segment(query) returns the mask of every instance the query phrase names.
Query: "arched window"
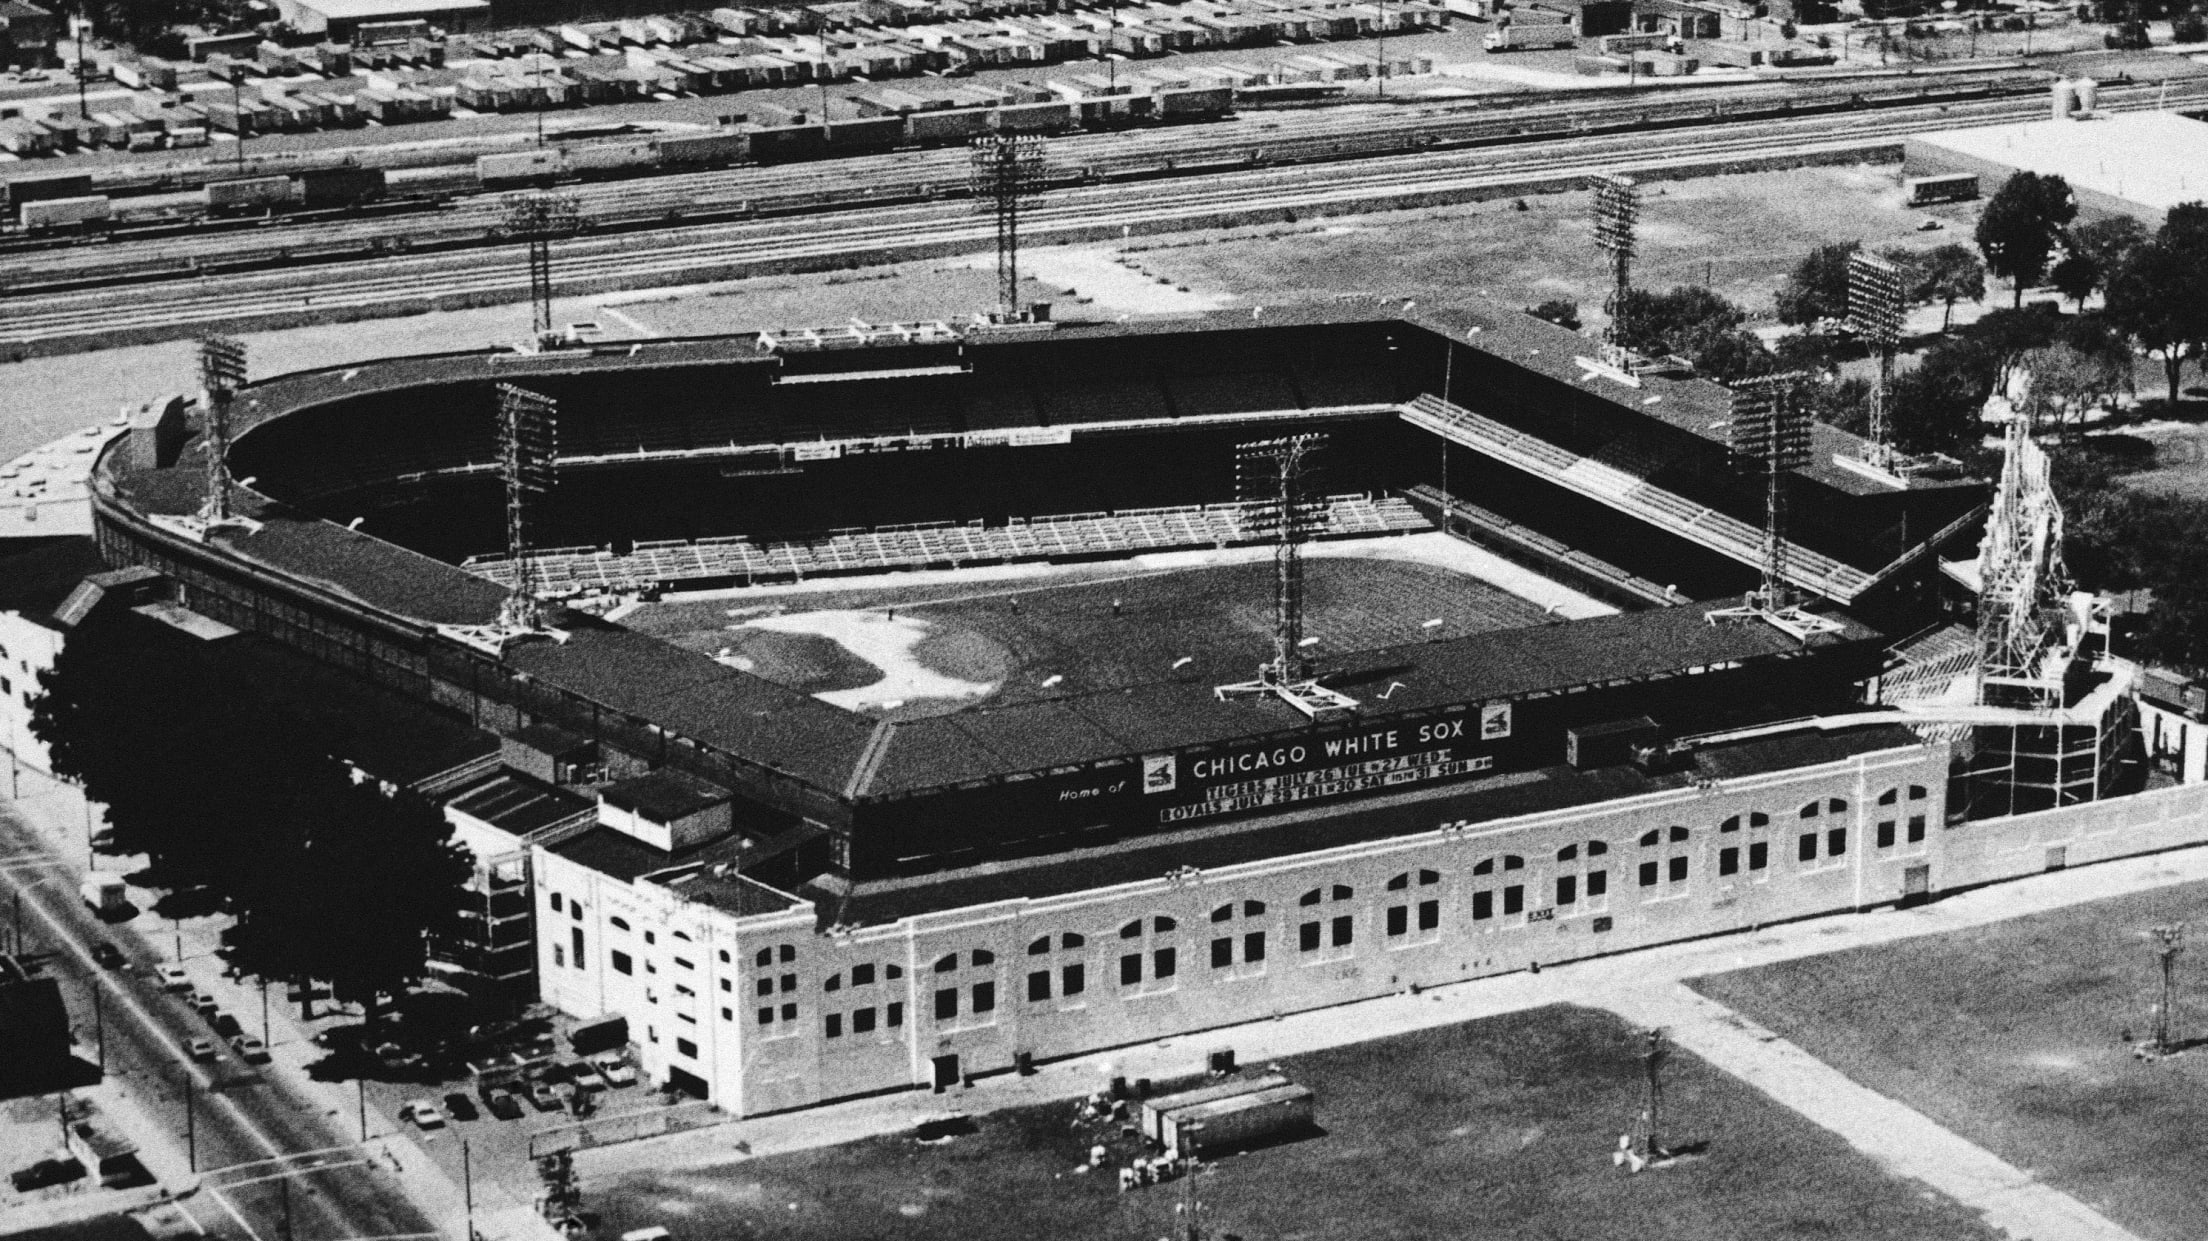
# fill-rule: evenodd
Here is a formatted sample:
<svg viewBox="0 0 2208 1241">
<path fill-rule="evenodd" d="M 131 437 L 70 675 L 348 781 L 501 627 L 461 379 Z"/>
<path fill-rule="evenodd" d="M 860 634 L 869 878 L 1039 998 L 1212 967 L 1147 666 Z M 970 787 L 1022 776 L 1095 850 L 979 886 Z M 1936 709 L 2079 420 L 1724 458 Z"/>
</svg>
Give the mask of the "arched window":
<svg viewBox="0 0 2208 1241">
<path fill-rule="evenodd" d="M 1844 818 L 1850 804 L 1843 799 L 1829 798 L 1822 805 L 1823 812 L 1834 819 L 1822 833 L 1813 829 L 1800 832 L 1797 841 L 1797 858 L 1802 870 L 1823 870 L 1843 865 L 1848 846 L 1848 828 Z M 1804 807 L 1803 819 L 1813 818 L 1820 803 L 1813 802 Z M 1890 839 L 1892 834 L 1889 830 L 1881 834 Z"/>
<path fill-rule="evenodd" d="M 1340 907 L 1354 900 L 1354 889 L 1348 885 L 1336 884 L 1328 888 L 1314 888 L 1299 898 L 1299 907 L 1337 906 L 1329 912 L 1314 913 L 1298 927 L 1299 950 L 1306 964 L 1322 960 L 1332 960 L 1351 955 L 1354 950 L 1355 917 L 1351 910 Z"/>
<path fill-rule="evenodd" d="M 1386 883 L 1387 891 L 1405 894 L 1389 903 L 1385 912 L 1385 932 L 1390 947 L 1438 941 L 1441 921 L 1441 875 L 1433 870 L 1421 869 L 1396 875 Z"/>
<path fill-rule="evenodd" d="M 619 916 L 615 916 L 608 919 L 610 925 L 616 929 L 624 931 L 628 931 L 632 929 L 630 924 L 626 919 Z"/>
<path fill-rule="evenodd" d="M 1231 971 L 1230 977 L 1245 977 L 1263 974 L 1267 952 L 1267 934 L 1263 921 L 1268 909 L 1263 901 L 1246 900 L 1222 904 L 1211 912 L 1210 920 L 1217 927 L 1208 947 L 1211 969 Z M 1226 925 L 1239 919 L 1244 923 L 1237 935 L 1236 928 Z"/>
<path fill-rule="evenodd" d="M 1500 896 L 1500 915 L 1506 919 L 1522 915 L 1525 908 L 1525 886 L 1522 881 L 1514 882 L 1506 881 L 1500 889 L 1478 883 L 1480 879 L 1494 875 L 1498 869 L 1506 873 L 1524 868 L 1524 859 L 1517 855 L 1504 855 L 1498 858 L 1487 858 L 1475 863 L 1471 872 L 1475 881 L 1471 895 L 1472 918 L 1475 924 L 1487 924 L 1478 929 L 1495 930 L 1497 925 L 1497 897 Z"/>
<path fill-rule="evenodd" d="M 1029 944 L 1028 954 L 1033 957 L 1058 954 L 1055 976 L 1052 961 L 1032 961 L 1026 984 L 1027 999 L 1032 1003 L 1052 1000 L 1054 977 L 1058 999 L 1071 1001 L 1085 993 L 1086 979 L 1085 960 L 1081 954 L 1085 947 L 1085 937 L 1077 933 L 1062 932 L 1055 937 L 1044 935 Z"/>
<path fill-rule="evenodd" d="M 1745 849 L 1746 858 L 1750 872 L 1765 872 L 1754 875 L 1759 880 L 1766 877 L 1769 863 L 1769 840 L 1750 837 Z M 1744 849 L 1738 844 L 1722 843 L 1718 850 L 1717 868 L 1719 877 L 1728 877 L 1740 873 Z M 1750 830 L 1768 827 L 1770 820 L 1769 815 L 1761 812 L 1753 812 L 1744 820 Z M 1741 816 L 1734 816 L 1725 820 L 1720 826 L 1721 833 L 1738 831 L 1743 821 Z"/>
<path fill-rule="evenodd" d="M 961 971 L 961 955 L 954 952 L 937 959 L 932 968 L 937 977 L 933 1003 L 934 1018 L 939 1025 L 952 1025 L 960 1028 L 993 1024 L 995 1020 L 996 997 L 995 956 L 989 949 L 976 949 L 965 955 L 965 977 L 953 977 Z M 962 1021 L 962 997 L 965 1001 Z"/>
<path fill-rule="evenodd" d="M 1119 983 L 1123 993 L 1145 994 L 1172 989 L 1177 986 L 1178 942 L 1171 938 L 1178 928 L 1174 918 L 1154 914 L 1149 919 L 1137 918 L 1122 926 L 1119 933 L 1123 942 L 1118 971 Z"/>
<path fill-rule="evenodd" d="M 1690 871 L 1691 831 L 1681 825 L 1644 832 L 1638 841 L 1644 853 L 1638 867 L 1638 879 L 1645 899 L 1661 899 L 1683 895 Z"/>
<path fill-rule="evenodd" d="M 1607 907 L 1607 865 L 1598 859 L 1606 858 L 1608 847 L 1606 841 L 1594 840 L 1584 844 L 1585 868 L 1583 873 L 1563 870 L 1563 864 L 1575 861 L 1583 848 L 1578 845 L 1568 845 L 1558 851 L 1559 872 L 1555 879 L 1555 905 L 1561 915 L 1566 916 L 1580 911 L 1599 912 Z"/>
</svg>

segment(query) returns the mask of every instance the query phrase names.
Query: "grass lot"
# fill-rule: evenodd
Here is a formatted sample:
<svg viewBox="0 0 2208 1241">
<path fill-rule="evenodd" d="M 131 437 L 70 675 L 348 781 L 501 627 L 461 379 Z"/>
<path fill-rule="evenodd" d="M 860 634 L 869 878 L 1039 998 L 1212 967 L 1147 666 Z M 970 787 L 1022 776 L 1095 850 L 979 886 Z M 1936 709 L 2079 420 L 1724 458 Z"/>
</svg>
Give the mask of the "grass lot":
<svg viewBox="0 0 2208 1241">
<path fill-rule="evenodd" d="M 2142 937 L 2154 924 L 2208 918 L 2208 885 L 2186 885 L 1953 933 L 1702 979 L 1697 988 L 1795 1042 L 1857 1081 L 1904 1103 L 2087 1203 L 2143 1237 L 2175 1241 L 2208 1235 L 2208 1145 L 2208 1047 L 2154 1067 L 2135 1062 L 2118 1035 L 2123 1028 L 2145 1033 L 2156 991 L 2151 957 Z M 2197 955 L 2179 960 L 2181 1035 L 2208 1035 L 2208 1012 Z"/>
<path fill-rule="evenodd" d="M 1256 1241 L 1433 1238 L 1562 1239 L 1677 1237 L 1709 1241 L 1991 1239 L 1969 1211 L 1887 1174 L 1839 1140 L 1691 1056 L 1676 1055 L 1666 1075 L 1667 1100 L 1683 1141 L 1708 1141 L 1707 1155 L 1637 1178 L 1614 1169 L 1608 1156 L 1639 1106 L 1641 1073 L 1628 1028 L 1607 1013 L 1555 1006 L 1286 1060 L 1284 1070 L 1317 1093 L 1320 1135 L 1228 1157 L 1196 1183 L 1212 1233 Z M 977 1133 L 931 1148 L 902 1135 L 695 1171 L 638 1174 L 584 1187 L 601 1238 L 659 1223 L 681 1235 L 796 1240 L 1142 1241 L 1168 1233 L 1181 1182 L 1119 1194 L 1111 1167 L 1079 1175 L 1093 1131 L 1071 1125 L 1072 1104 L 981 1116 Z"/>
<path fill-rule="evenodd" d="M 629 614 L 622 623 L 711 654 L 726 648 L 753 662 L 752 670 L 808 693 L 870 685 L 875 671 L 836 644 L 811 635 L 740 628 L 747 617 L 784 613 L 888 608 L 935 625 L 937 631 L 914 652 L 931 669 L 964 680 L 1005 683 L 992 701 L 1001 703 L 1041 696 L 1044 677 L 1064 677 L 1047 692 L 1056 695 L 1162 680 L 1176 659 L 1193 658 L 1179 673 L 1195 679 L 1243 679 L 1270 653 L 1272 566 L 1269 561 L 1149 570 L 1122 564 L 1028 577 L 834 591 L 746 591 L 732 597 L 651 605 Z M 1441 616 L 1445 635 L 1528 626 L 1544 620 L 1543 609 L 1482 581 L 1438 566 L 1373 557 L 1319 557 L 1306 560 L 1307 633 L 1320 639 L 1316 655 L 1416 641 L 1423 621 Z M 900 714 L 925 714 L 942 708 L 914 703 Z"/>
</svg>

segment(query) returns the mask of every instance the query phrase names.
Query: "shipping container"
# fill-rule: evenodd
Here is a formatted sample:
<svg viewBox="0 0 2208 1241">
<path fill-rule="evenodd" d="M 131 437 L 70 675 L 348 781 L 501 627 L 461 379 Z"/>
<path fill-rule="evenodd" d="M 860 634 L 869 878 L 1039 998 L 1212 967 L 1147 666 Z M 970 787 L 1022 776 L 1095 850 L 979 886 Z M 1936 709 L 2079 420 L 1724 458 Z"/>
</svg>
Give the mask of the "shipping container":
<svg viewBox="0 0 2208 1241">
<path fill-rule="evenodd" d="M 825 151 L 825 136 L 819 125 L 798 125 L 784 127 L 760 128 L 749 131 L 749 143 L 753 158 L 761 162 L 817 158 Z"/>
<path fill-rule="evenodd" d="M 840 152 L 885 150 L 902 144 L 905 134 L 905 122 L 903 117 L 885 116 L 864 119 L 838 121 L 829 127 L 826 141 L 829 149 Z"/>
<path fill-rule="evenodd" d="M 24 229 L 32 231 L 82 228 L 109 220 L 112 215 L 111 201 L 104 195 L 34 201 L 23 204 L 20 215 Z"/>
<path fill-rule="evenodd" d="M 997 128 L 1011 132 L 1036 133 L 1056 133 L 1072 128 L 1076 122 L 1073 106 L 1063 102 L 1049 103 L 1027 103 L 1001 107 L 995 111 L 994 123 Z"/>
<path fill-rule="evenodd" d="M 918 142 L 963 142 L 988 130 L 991 109 L 958 109 L 943 111 L 916 113 L 908 118 L 912 140 Z"/>
<path fill-rule="evenodd" d="M 656 167 L 661 160 L 657 147 L 648 140 L 579 144 L 561 148 L 564 164 L 569 171 L 584 175 L 631 172 Z"/>
</svg>

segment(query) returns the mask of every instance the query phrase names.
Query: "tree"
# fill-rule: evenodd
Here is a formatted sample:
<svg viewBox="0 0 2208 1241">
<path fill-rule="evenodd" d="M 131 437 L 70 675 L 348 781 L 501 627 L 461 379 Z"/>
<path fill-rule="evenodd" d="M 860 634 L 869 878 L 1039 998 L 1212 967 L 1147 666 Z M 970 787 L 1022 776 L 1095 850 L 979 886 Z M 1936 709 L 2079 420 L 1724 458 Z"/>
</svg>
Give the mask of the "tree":
<svg viewBox="0 0 2208 1241">
<path fill-rule="evenodd" d="M 1856 435 L 1867 435 L 1869 428 L 1870 383 L 1866 379 L 1851 377 L 1831 382 L 1809 385 L 1804 392 L 1813 416 L 1816 420 Z"/>
<path fill-rule="evenodd" d="M 1923 300 L 1937 302 L 1943 306 L 1942 336 L 1951 329 L 1953 307 L 1959 301 L 1977 301 L 1985 296 L 1985 267 L 1981 259 L 1967 247 L 1959 243 L 1948 243 L 1925 252 L 1921 267 L 1924 282 L 1921 288 Z"/>
<path fill-rule="evenodd" d="M 418 800 L 355 781 L 336 755 L 350 726 L 343 704 L 328 703 L 329 686 L 294 690 L 272 655 L 255 656 L 254 637 L 213 645 L 192 641 L 121 609 L 96 609 L 75 628 L 33 704 L 33 731 L 52 748 L 57 771 L 84 782 L 89 796 L 107 804 L 115 852 L 147 852 L 168 913 L 224 912 L 235 920 L 225 936 L 225 956 L 237 967 L 276 980 L 324 979 L 370 1008 L 421 977 L 428 936 L 453 929 L 471 867 L 442 816 Z"/>
<path fill-rule="evenodd" d="M 2179 14 L 2172 19 L 2172 38 L 2174 43 L 2184 44 L 2208 42 L 2208 21 L 2199 12 L 2188 12 Z"/>
<path fill-rule="evenodd" d="M 1626 347 L 1645 353 L 1679 352 L 1691 357 L 1694 350 L 1714 337 L 1737 328 L 1746 320 L 1746 311 L 1709 289 L 1697 286 L 1679 286 L 1660 294 L 1641 289 L 1630 289 L 1627 296 Z"/>
<path fill-rule="evenodd" d="M 2089 351 L 2065 342 L 2026 352 L 2016 360 L 2015 367 L 2030 376 L 2023 413 L 2034 426 L 2060 430 L 2068 417 L 2074 415 L 2081 424 L 2087 412 L 2101 405 L 2128 387 L 2129 373 L 2128 358 L 2102 351 Z"/>
<path fill-rule="evenodd" d="M 2105 276 L 2096 261 L 2084 254 L 2072 254 L 2056 262 L 2049 274 L 2050 283 L 2062 295 L 2071 298 L 2082 314 L 2086 298 L 2101 287 Z"/>
<path fill-rule="evenodd" d="M 1703 336 L 1692 345 L 1692 360 L 1697 370 L 1717 382 L 1730 384 L 1744 378 L 1773 373 L 1777 368 L 1777 361 L 1772 352 L 1752 333 L 1734 329 Z"/>
<path fill-rule="evenodd" d="M 2104 277 L 2113 274 L 2131 252 L 2149 239 L 2149 234 L 2139 220 L 2126 214 L 2095 219 L 2071 229 L 2066 243 L 2070 253 L 2087 257 L 2098 266 Z"/>
<path fill-rule="evenodd" d="M 1777 311 L 1780 322 L 1792 325 L 1813 325 L 1821 320 L 1840 319 L 1846 315 L 1848 288 L 1847 273 L 1849 256 L 1861 248 L 1859 241 L 1819 245 L 1796 265 L 1776 295 Z"/>
<path fill-rule="evenodd" d="M 2076 215 L 2076 202 L 2065 180 L 2058 176 L 2022 171 L 2012 175 L 1989 201 L 1976 228 L 1975 239 L 1989 271 L 2013 284 L 2014 305 L 2020 307 L 2023 288 L 2041 279 L 2065 227 Z"/>
<path fill-rule="evenodd" d="M 2167 379 L 2169 404 L 2174 411 L 2180 398 L 2181 367 L 2185 358 L 2208 333 L 2208 309 L 2203 308 L 2201 293 L 2208 268 L 2199 257 L 2159 238 L 2134 250 L 2109 283 L 2106 309 L 2110 320 L 2140 346 L 2161 359 Z"/>
<path fill-rule="evenodd" d="M 1961 452 L 1983 438 L 1979 418 L 1999 376 L 2002 360 L 1981 341 L 1962 338 L 1943 340 L 1928 350 L 1917 366 L 1896 376 L 1891 392 L 1891 425 L 1897 447 L 1909 452 Z"/>
</svg>

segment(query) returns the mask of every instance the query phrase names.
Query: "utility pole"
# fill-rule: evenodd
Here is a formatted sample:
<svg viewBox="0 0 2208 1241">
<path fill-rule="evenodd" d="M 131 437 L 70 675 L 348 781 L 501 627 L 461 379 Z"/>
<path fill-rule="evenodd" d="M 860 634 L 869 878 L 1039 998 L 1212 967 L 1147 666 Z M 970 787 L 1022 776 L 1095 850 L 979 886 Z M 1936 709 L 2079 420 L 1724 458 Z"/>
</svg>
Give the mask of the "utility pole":
<svg viewBox="0 0 2208 1241">
<path fill-rule="evenodd" d="M 84 38 L 90 17 L 81 10 L 86 6 L 80 1 L 80 11 L 72 22 L 75 31 L 76 51 L 76 63 L 75 67 L 80 107 L 80 117 L 89 121 L 87 86 L 88 67 L 85 57 Z"/>
<path fill-rule="evenodd" d="M 281 1215 L 279 1232 L 281 1241 L 293 1241 L 293 1225 L 290 1188 L 290 1178 L 287 1173 L 279 1182 L 281 1197 Z"/>
<path fill-rule="evenodd" d="M 105 1060 L 103 980 L 98 974 L 92 977 L 92 992 L 95 1020 L 96 1043 L 99 1068 L 104 1078 L 105 1070 Z"/>
<path fill-rule="evenodd" d="M 187 1121 L 188 1170 L 196 1174 L 196 1102 L 193 1083 L 190 1071 L 188 1067 L 183 1070 Z"/>
<path fill-rule="evenodd" d="M 1670 1053 L 1660 1029 L 1649 1029 L 1644 1032 L 1642 1049 L 1640 1053 L 1646 1079 L 1646 1096 L 1641 1154 L 1643 1159 L 1652 1162 L 1666 1154 L 1660 1142 L 1661 1111 L 1663 1100 L 1661 1070 Z"/>
<path fill-rule="evenodd" d="M 174 960 L 180 964 L 183 957 L 181 942 L 180 924 L 177 918 L 171 916 L 172 932 L 174 939 Z"/>
<path fill-rule="evenodd" d="M 263 1043 L 266 1048 L 270 1043 L 270 1025 L 268 987 L 268 981 L 265 977 L 260 980 L 260 993 L 263 1021 Z"/>
<path fill-rule="evenodd" d="M 360 1141 L 365 1142 L 368 1137 L 368 1130 L 365 1103 L 365 1078 L 356 1078 L 358 1115 Z"/>
<path fill-rule="evenodd" d="M 1204 1127 L 1201 1121 L 1181 1127 L 1179 1141 L 1188 1144 L 1187 1167 L 1182 1175 L 1183 1189 L 1180 1211 L 1183 1217 L 1183 1241 L 1202 1241 L 1203 1235 L 1199 1219 L 1200 1203 L 1196 1193 L 1196 1177 L 1201 1167 L 1201 1161 L 1195 1148 L 1195 1137 Z"/>
<path fill-rule="evenodd" d="M 475 1241 L 475 1230 L 473 1224 L 472 1163 L 469 1141 L 462 1139 L 464 1205 L 467 1228 L 467 1241 Z"/>
<path fill-rule="evenodd" d="M 2154 951 L 2159 963 L 2161 984 L 2161 999 L 2156 1011 L 2156 1053 L 2165 1056 L 2173 1054 L 2175 1047 L 2174 1018 L 2174 961 L 2183 949 L 2184 922 L 2154 927 L 2150 932 L 2155 938 Z"/>
<path fill-rule="evenodd" d="M 1387 63 L 1385 53 L 1385 47 L 1388 24 L 1387 0 L 1380 0 L 1377 49 L 1376 56 L 1376 76 L 1378 87 L 1378 96 L 1384 100 L 1386 96 Z"/>
</svg>

